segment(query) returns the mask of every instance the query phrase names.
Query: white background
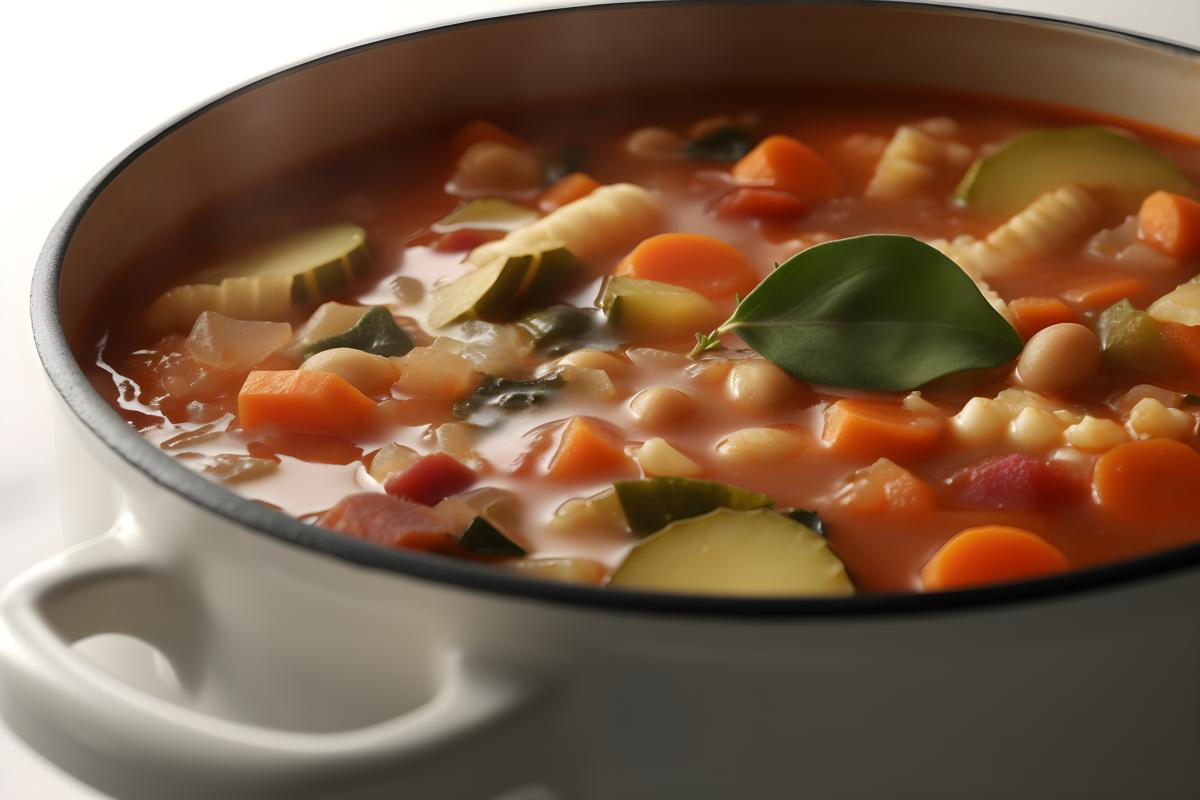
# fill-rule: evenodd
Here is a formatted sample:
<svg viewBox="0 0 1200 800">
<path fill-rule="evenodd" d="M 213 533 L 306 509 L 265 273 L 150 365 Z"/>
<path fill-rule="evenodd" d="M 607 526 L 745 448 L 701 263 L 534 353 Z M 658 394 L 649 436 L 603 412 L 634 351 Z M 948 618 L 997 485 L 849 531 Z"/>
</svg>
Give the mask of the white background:
<svg viewBox="0 0 1200 800">
<path fill-rule="evenodd" d="M 486 15 L 508 9 L 559 6 L 573 3 L 508 0 L 397 0 L 390 2 L 268 2 L 212 0 L 202 3 L 142 2 L 56 3 L 37 1 L 7 4 L 0 18 L 0 159 L 0 370 L 6 395 L 0 406 L 0 484 L 0 584 L 59 546 L 55 476 L 49 439 L 48 397 L 28 331 L 27 299 L 30 274 L 43 238 L 63 207 L 88 178 L 135 139 L 176 113 L 251 77 L 305 57 L 358 41 L 443 20 Z M 1083 19 L 1200 45 L 1200 0 L 994 0 L 987 5 Z M 0 727 L 0 799 L 77 800 L 100 797 L 56 771 Z"/>
</svg>

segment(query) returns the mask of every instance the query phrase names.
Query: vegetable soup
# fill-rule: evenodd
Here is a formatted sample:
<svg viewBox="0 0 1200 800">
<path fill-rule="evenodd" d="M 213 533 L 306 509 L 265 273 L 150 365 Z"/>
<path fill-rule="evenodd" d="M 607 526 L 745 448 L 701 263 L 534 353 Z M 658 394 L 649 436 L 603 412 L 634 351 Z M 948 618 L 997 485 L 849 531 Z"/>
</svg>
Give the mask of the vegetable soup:
<svg viewBox="0 0 1200 800">
<path fill-rule="evenodd" d="M 492 116 L 366 144 L 201 213 L 135 258 L 95 307 L 76 347 L 96 387 L 152 445 L 229 489 L 305 521 L 383 547 L 428 551 L 538 578 L 635 589 L 731 595 L 845 595 L 857 592 L 946 590 L 1053 574 L 1200 541 L 1200 202 L 1200 145 L 1128 122 L 990 97 L 861 89 L 855 92 L 592 100 Z"/>
</svg>

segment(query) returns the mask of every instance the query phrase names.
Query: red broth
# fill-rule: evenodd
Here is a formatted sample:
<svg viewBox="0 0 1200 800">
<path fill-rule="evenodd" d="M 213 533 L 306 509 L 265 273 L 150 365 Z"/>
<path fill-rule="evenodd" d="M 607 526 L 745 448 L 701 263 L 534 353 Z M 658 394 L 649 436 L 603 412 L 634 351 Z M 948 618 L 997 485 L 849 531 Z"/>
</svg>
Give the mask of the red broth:
<svg viewBox="0 0 1200 800">
<path fill-rule="evenodd" d="M 540 559 L 576 559 L 549 571 L 552 577 L 603 583 L 642 540 L 603 515 L 581 516 L 568 526 L 548 524 L 563 504 L 649 474 L 638 448 L 659 437 L 687 460 L 686 474 L 771 496 L 775 509 L 806 508 L 819 513 L 830 549 L 844 564 L 857 592 L 949 588 L 921 574 L 933 555 L 962 530 L 1009 525 L 1036 534 L 1078 569 L 1196 541 L 1200 535 L 1182 508 L 1142 525 L 1126 498 L 1103 496 L 1096 464 L 1126 442 L 1166 439 L 1197 447 L 1191 392 L 1200 393 L 1188 325 L 1150 320 L 1168 331 L 1167 360 L 1147 368 L 1122 366 L 1106 351 L 1098 367 L 1062 391 L 1027 392 L 1009 364 L 945 377 L 919 388 L 920 395 L 809 385 L 785 374 L 730 335 L 721 349 L 689 359 L 693 331 L 611 333 L 597 346 L 607 357 L 575 356 L 586 367 L 608 366 L 602 375 L 580 370 L 548 402 L 500 414 L 498 424 L 464 426 L 453 404 L 470 395 L 490 362 L 469 358 L 470 375 L 457 390 L 419 397 L 400 383 L 367 394 L 378 409 L 374 424 L 351 433 L 290 430 L 286 424 L 242 430 L 238 395 L 251 367 L 222 371 L 197 365 L 181 330 L 150 330 L 144 310 L 169 288 L 275 237 L 326 223 L 352 223 L 363 228 L 372 254 L 371 273 L 321 301 L 387 307 L 419 347 L 458 352 L 472 343 L 458 322 L 436 331 L 428 323 L 433 291 L 472 268 L 454 247 L 482 243 L 501 234 L 472 230 L 444 235 L 430 227 L 469 199 L 446 191 L 458 168 L 454 126 L 419 136 L 396 136 L 335 157 L 201 214 L 138 256 L 100 299 L 77 342 L 77 352 L 99 392 L 151 443 L 230 489 L 311 522 L 353 493 L 381 492 L 386 475 L 370 467 L 381 447 L 412 449 L 396 463 L 445 450 L 476 472 L 474 485 L 508 492 L 497 518 L 482 514 L 528 552 L 524 558 L 484 556 L 499 568 L 539 570 Z M 924 240 L 983 239 L 1009 216 L 983 213 L 954 201 L 954 188 L 976 159 L 1033 130 L 1115 123 L 1074 111 L 984 97 L 880 92 L 704 99 L 595 100 L 491 116 L 490 121 L 517 140 L 522 160 L 476 196 L 506 197 L 534 211 L 548 182 L 509 191 L 531 159 L 541 171 L 570 144 L 584 154 L 578 167 L 602 186 L 627 182 L 648 189 L 662 211 L 653 233 L 688 232 L 716 238 L 740 252 L 757 276 L 816 243 L 869 233 L 902 234 Z M 1099 210 L 1080 232 L 1046 252 L 1026 253 L 987 279 L 1009 303 L 1010 317 L 1029 333 L 1042 319 L 1011 317 L 1032 296 L 1061 301 L 1037 307 L 1052 321 L 1065 309 L 1067 318 L 1096 331 L 1102 311 L 1126 296 L 1138 310 L 1146 308 L 1200 269 L 1198 257 L 1139 240 L 1137 204 L 1093 192 Z M 690 129 L 736 128 L 751 144 L 778 133 L 803 143 L 841 180 L 831 198 L 799 198 L 793 187 L 751 202 L 747 211 L 725 198 L 743 186 L 733 161 L 694 160 L 681 155 Z M 869 469 L 893 448 L 891 428 L 856 427 L 862 415 L 849 414 L 844 441 L 837 443 L 835 402 L 867 397 L 937 430 L 928 442 L 899 447 L 886 464 Z M 544 302 L 592 308 L 634 242 L 583 266 L 586 276 Z M 900 126 L 914 126 L 933 153 L 911 162 L 885 192 L 872 183 Z M 1116 125 L 1200 180 L 1200 145 L 1120 120 Z M 588 434 L 618 446 L 566 471 L 552 465 L 572 417 L 587 417 Z M 454 544 L 470 514 L 445 503 L 434 510 L 448 534 L 436 547 L 427 539 L 388 542 L 480 558 Z M 678 390 L 684 397 L 639 420 L 629 404 L 639 392 L 658 386 Z M 524 351 L 504 368 L 521 379 L 553 372 L 558 358 Z M 295 370 L 301 357 L 279 350 L 261 358 L 257 370 Z M 316 310 L 318 302 L 296 303 L 285 314 L 294 334 Z M 988 433 L 970 421 L 980 406 L 1003 417 Z M 492 332 L 514 337 L 513 314 L 496 311 Z M 709 298 L 723 320 L 734 309 L 732 293 Z M 769 429 L 746 439 L 742 455 L 727 437 L 744 429 Z M 663 127 L 676 137 L 643 134 L 643 147 L 630 138 L 645 126 Z"/>
</svg>

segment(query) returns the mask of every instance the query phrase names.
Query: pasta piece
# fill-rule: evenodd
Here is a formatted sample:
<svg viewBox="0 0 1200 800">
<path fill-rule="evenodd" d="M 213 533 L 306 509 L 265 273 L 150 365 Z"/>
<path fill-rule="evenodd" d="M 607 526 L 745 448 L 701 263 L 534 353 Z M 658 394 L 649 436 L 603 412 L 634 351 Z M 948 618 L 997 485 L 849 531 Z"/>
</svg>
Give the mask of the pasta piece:
<svg viewBox="0 0 1200 800">
<path fill-rule="evenodd" d="M 255 277 L 229 277 L 216 284 L 187 284 L 170 289 L 153 302 L 147 311 L 147 326 L 157 333 L 189 330 L 201 313 L 211 311 L 237 320 L 250 321 L 279 321 L 287 319 L 292 307 L 293 287 L 293 275 L 271 275 Z"/>
<path fill-rule="evenodd" d="M 900 126 L 885 148 L 876 166 L 875 172 L 865 191 L 866 197 L 895 198 L 913 194 L 924 188 L 933 181 L 939 168 L 948 163 L 960 163 L 965 146 L 945 139 L 958 131 L 958 125 L 948 118 L 936 118 L 912 125 Z M 965 152 L 970 156 L 970 149 L 966 147 Z"/>
<path fill-rule="evenodd" d="M 510 233 L 502 239 L 484 244 L 474 249 L 468 258 L 469 263 L 483 266 L 498 258 L 536 251 L 538 247 L 549 242 L 559 242 L 585 263 L 601 256 L 626 250 L 657 231 L 661 220 L 659 204 L 647 190 L 637 185 L 623 183 L 600 187 L 587 196 L 561 207 L 535 223 Z"/>
<path fill-rule="evenodd" d="M 968 275 L 977 280 L 1021 271 L 1035 258 L 1049 256 L 1061 251 L 1100 225 L 1103 215 L 1101 206 L 1089 192 L 1073 183 L 1045 194 L 992 232 L 982 241 L 969 236 L 961 236 L 951 241 L 936 240 L 929 243 L 954 260 Z"/>
</svg>

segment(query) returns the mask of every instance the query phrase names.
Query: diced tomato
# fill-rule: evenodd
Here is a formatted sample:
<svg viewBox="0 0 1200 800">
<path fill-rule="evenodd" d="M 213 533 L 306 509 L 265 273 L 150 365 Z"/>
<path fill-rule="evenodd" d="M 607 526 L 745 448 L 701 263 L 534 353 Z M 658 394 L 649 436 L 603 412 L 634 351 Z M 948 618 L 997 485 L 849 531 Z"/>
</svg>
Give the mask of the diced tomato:
<svg viewBox="0 0 1200 800">
<path fill-rule="evenodd" d="M 503 237 L 503 232 L 466 229 L 460 229 L 445 234 L 435 241 L 432 249 L 438 252 L 464 252 L 469 251 L 485 243 Z"/>
<path fill-rule="evenodd" d="M 960 469 L 948 481 L 955 498 L 967 505 L 976 507 L 1026 509 L 1066 504 L 1080 498 L 1085 488 L 1082 482 L 1073 477 L 1062 465 L 1022 454 L 1011 454 L 989 458 Z"/>
<path fill-rule="evenodd" d="M 388 478 L 383 487 L 388 494 L 428 506 L 434 505 L 447 497 L 465 490 L 475 483 L 477 476 L 474 471 L 446 453 L 434 453 L 421 458 L 406 470 L 394 474 Z"/>
<path fill-rule="evenodd" d="M 718 216 L 769 219 L 794 219 L 802 216 L 808 212 L 808 205 L 799 197 L 793 193 L 777 189 L 756 187 L 748 187 L 735 190 L 723 196 L 716 204 L 715 211 Z"/>
<path fill-rule="evenodd" d="M 459 555 L 463 552 L 443 521 L 426 506 L 387 495 L 372 492 L 351 495 L 344 498 L 317 519 L 317 525 L 382 546 L 437 552 L 449 555 Z"/>
</svg>

